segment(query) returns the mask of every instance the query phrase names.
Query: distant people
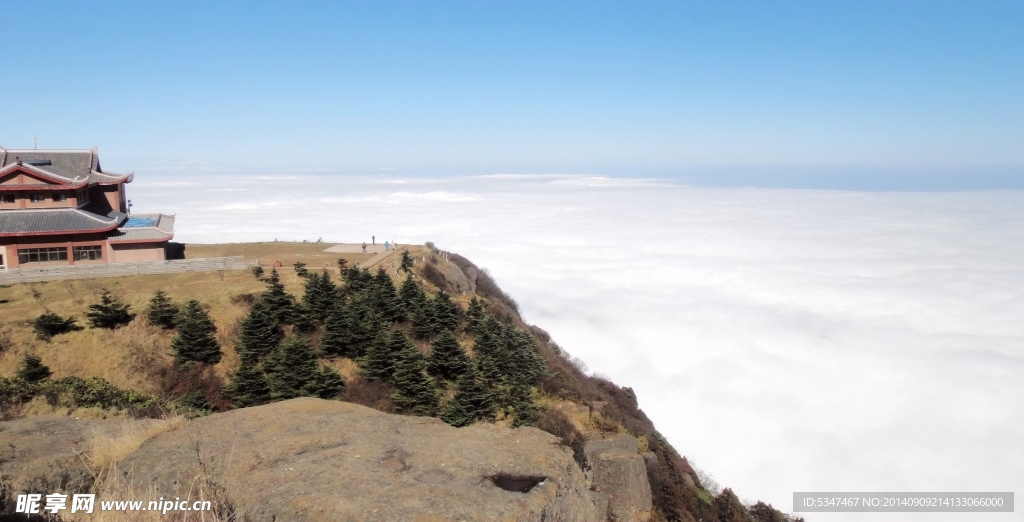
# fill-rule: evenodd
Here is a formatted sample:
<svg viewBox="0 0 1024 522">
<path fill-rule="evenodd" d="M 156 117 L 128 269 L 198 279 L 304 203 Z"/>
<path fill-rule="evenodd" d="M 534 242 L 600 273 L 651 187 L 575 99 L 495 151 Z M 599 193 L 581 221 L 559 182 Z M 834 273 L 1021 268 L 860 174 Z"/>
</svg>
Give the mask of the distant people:
<svg viewBox="0 0 1024 522">
<path fill-rule="evenodd" d="M 362 252 L 365 253 L 366 253 L 367 249 L 367 245 L 364 241 L 362 244 Z"/>
<path fill-rule="evenodd" d="M 375 244 L 375 235 L 373 235 L 372 237 L 371 235 L 372 243 L 374 246 Z"/>
<path fill-rule="evenodd" d="M 386 240 L 384 244 L 385 248 L 385 250 L 389 250 L 390 246 L 389 247 L 390 243 Z"/>
</svg>

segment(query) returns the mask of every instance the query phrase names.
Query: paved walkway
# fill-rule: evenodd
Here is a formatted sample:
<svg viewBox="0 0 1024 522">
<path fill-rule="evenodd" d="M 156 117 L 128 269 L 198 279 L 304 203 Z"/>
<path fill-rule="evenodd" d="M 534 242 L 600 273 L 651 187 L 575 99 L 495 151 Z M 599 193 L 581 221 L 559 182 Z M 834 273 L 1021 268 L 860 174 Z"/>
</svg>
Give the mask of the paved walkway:
<svg viewBox="0 0 1024 522">
<path fill-rule="evenodd" d="M 367 244 L 366 252 L 376 254 L 367 261 L 359 263 L 360 267 L 369 269 L 384 261 L 390 256 L 397 254 L 398 250 L 393 246 L 389 250 L 385 250 L 382 244 L 373 245 Z M 363 253 L 362 244 L 339 244 L 326 249 L 325 252 L 338 253 Z"/>
<path fill-rule="evenodd" d="M 340 253 L 363 253 L 362 244 L 338 244 L 324 250 L 325 252 Z M 383 244 L 372 245 L 367 242 L 366 253 L 380 253 L 385 252 Z"/>
</svg>

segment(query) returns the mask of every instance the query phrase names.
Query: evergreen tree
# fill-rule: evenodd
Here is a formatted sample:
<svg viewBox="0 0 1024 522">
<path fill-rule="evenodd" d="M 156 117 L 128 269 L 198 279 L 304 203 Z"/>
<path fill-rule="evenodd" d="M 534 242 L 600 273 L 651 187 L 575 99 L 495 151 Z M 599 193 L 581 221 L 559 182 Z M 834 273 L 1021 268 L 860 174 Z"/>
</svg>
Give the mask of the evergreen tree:
<svg viewBox="0 0 1024 522">
<path fill-rule="evenodd" d="M 299 262 L 294 263 L 293 267 L 297 276 L 303 278 L 307 277 L 310 274 L 304 262 L 299 261 Z"/>
<path fill-rule="evenodd" d="M 400 270 L 411 274 L 411 269 L 414 263 L 414 261 L 407 250 L 403 250 L 401 256 Z"/>
<path fill-rule="evenodd" d="M 101 295 L 101 302 L 98 304 L 91 304 L 89 307 L 90 311 L 86 312 L 86 316 L 94 328 L 106 328 L 113 329 L 130 322 L 135 316 L 129 312 L 130 306 L 119 301 L 111 296 L 107 289 L 103 289 Z"/>
<path fill-rule="evenodd" d="M 396 353 L 395 368 L 392 380 L 396 390 L 391 397 L 398 411 L 403 413 L 428 416 L 436 413 L 438 398 L 434 383 L 426 373 L 426 364 L 422 355 L 412 344 L 404 334 L 393 336 L 402 340 L 403 347 Z"/>
<path fill-rule="evenodd" d="M 261 299 L 265 301 L 268 306 L 279 322 L 285 324 L 292 324 L 294 313 L 294 304 L 295 300 L 293 296 L 285 291 L 283 284 L 281 284 L 279 275 L 275 269 L 271 270 L 271 274 L 265 281 L 269 287 L 261 294 Z"/>
<path fill-rule="evenodd" d="M 391 279 L 382 267 L 378 267 L 377 272 L 373 279 L 373 299 L 375 307 L 382 317 L 386 320 L 392 322 L 399 322 L 403 320 L 405 313 L 403 301 L 399 298 L 394 285 Z"/>
<path fill-rule="evenodd" d="M 247 316 L 239 322 L 239 340 L 238 351 L 243 363 L 253 365 L 273 350 L 281 340 L 282 334 L 278 320 L 269 306 L 263 299 L 256 299 Z"/>
<path fill-rule="evenodd" d="M 484 420 L 492 420 L 495 415 L 495 408 L 492 391 L 482 377 L 475 364 L 471 363 L 456 383 L 455 394 L 452 400 L 447 403 L 440 414 L 440 418 L 449 424 L 457 427 L 466 426 L 474 422 Z"/>
<path fill-rule="evenodd" d="M 272 352 L 264 364 L 265 373 L 270 390 L 270 395 L 273 400 L 284 400 L 302 396 L 308 396 L 313 395 L 305 388 L 317 378 L 317 365 L 315 357 L 306 341 L 298 337 L 291 337 L 287 339 Z"/>
<path fill-rule="evenodd" d="M 258 280 L 262 280 L 264 273 L 264 269 L 259 264 L 252 266 L 251 271 L 252 275 Z"/>
<path fill-rule="evenodd" d="M 471 300 L 466 314 L 468 322 L 467 327 L 467 331 L 474 332 L 481 326 L 486 316 L 481 302 L 475 295 Z"/>
<path fill-rule="evenodd" d="M 48 340 L 53 336 L 69 332 L 80 328 L 76 326 L 76 320 L 70 316 L 65 318 L 48 310 L 33 320 L 33 328 L 39 340 Z"/>
<path fill-rule="evenodd" d="M 368 291 L 363 291 L 349 297 L 341 302 L 336 303 L 326 321 L 322 346 L 325 352 L 329 354 L 345 356 L 354 358 L 363 356 L 380 331 L 385 327 L 385 323 L 374 308 Z"/>
<path fill-rule="evenodd" d="M 434 314 L 435 310 L 431 299 L 427 298 L 417 303 L 413 303 L 412 315 L 412 331 L 415 337 L 419 339 L 429 339 L 438 329 Z"/>
<path fill-rule="evenodd" d="M 178 335 L 172 342 L 171 346 L 175 351 L 175 358 L 181 362 L 201 362 L 211 364 L 215 364 L 220 361 L 222 354 L 220 347 L 215 335 L 216 328 L 206 312 L 197 300 L 189 300 L 177 319 Z"/>
<path fill-rule="evenodd" d="M 432 344 L 431 352 L 428 358 L 428 372 L 433 376 L 449 380 L 456 380 L 467 371 L 470 362 L 465 350 L 461 347 L 453 334 L 446 331 L 439 336 Z"/>
<path fill-rule="evenodd" d="M 368 289 L 373 284 L 373 278 L 367 269 L 363 269 L 357 266 L 349 268 L 345 268 L 341 270 L 341 277 L 345 284 L 345 289 L 346 293 L 356 293 Z"/>
<path fill-rule="evenodd" d="M 175 321 L 177 316 L 180 311 L 179 307 L 174 304 L 164 291 L 158 289 L 151 298 L 145 313 L 147 319 L 152 325 L 167 329 L 171 329 L 175 327 Z"/>
<path fill-rule="evenodd" d="M 426 300 L 426 296 L 421 287 L 410 275 L 403 282 L 399 291 L 399 296 L 402 303 L 405 308 L 406 313 L 411 315 L 416 307 Z"/>
<path fill-rule="evenodd" d="M 336 399 L 338 395 L 344 388 L 345 384 L 341 375 L 332 368 L 325 365 L 320 365 L 317 369 L 312 381 L 303 388 L 312 395 L 324 399 Z"/>
<path fill-rule="evenodd" d="M 394 355 L 391 351 L 390 343 L 392 338 L 400 335 L 405 336 L 400 332 L 396 331 L 389 334 L 381 331 L 371 344 L 368 349 L 365 357 L 360 360 L 360 364 L 363 374 L 372 379 L 385 380 L 390 380 L 394 372 L 394 366 L 395 360 Z"/>
<path fill-rule="evenodd" d="M 323 324 L 328 316 L 333 305 L 337 298 L 337 289 L 335 285 L 331 280 L 328 271 L 324 270 L 319 275 L 315 273 L 307 277 L 304 284 L 305 290 L 303 297 L 303 303 L 308 310 L 313 320 L 319 324 Z"/>
<path fill-rule="evenodd" d="M 253 364 L 247 362 L 243 359 L 242 364 L 234 374 L 230 382 L 224 389 L 224 394 L 230 398 L 239 407 L 246 407 L 264 404 L 270 401 L 270 389 L 264 374 Z"/>
<path fill-rule="evenodd" d="M 508 406 L 506 410 L 507 414 L 512 418 L 511 427 L 513 428 L 533 425 L 537 420 L 539 416 L 539 411 L 532 398 L 532 390 L 529 386 L 518 384 L 508 388 Z"/>
<path fill-rule="evenodd" d="M 450 296 L 444 290 L 440 290 L 432 300 L 434 335 L 447 331 L 454 332 L 458 329 L 458 320 L 459 310 L 457 305 L 450 300 Z"/>
<path fill-rule="evenodd" d="M 46 379 L 51 376 L 51 372 L 49 368 L 42 363 L 41 359 L 37 355 L 26 353 L 21 362 L 19 369 L 16 374 L 16 377 L 27 382 L 32 383 L 38 382 Z"/>
<path fill-rule="evenodd" d="M 317 329 L 318 323 L 312 311 L 303 304 L 302 303 L 298 303 L 293 306 L 292 317 L 292 323 L 297 331 L 305 333 L 309 333 L 314 331 Z"/>
</svg>

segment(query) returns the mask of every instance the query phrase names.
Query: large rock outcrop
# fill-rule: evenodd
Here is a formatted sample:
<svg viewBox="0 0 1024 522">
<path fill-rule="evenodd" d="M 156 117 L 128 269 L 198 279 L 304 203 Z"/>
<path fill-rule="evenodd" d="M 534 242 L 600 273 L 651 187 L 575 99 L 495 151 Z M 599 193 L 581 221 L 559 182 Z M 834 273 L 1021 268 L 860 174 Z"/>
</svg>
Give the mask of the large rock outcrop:
<svg viewBox="0 0 1024 522">
<path fill-rule="evenodd" d="M 17 494 L 29 492 L 42 493 L 64 492 L 68 493 L 87 492 L 94 486 L 94 470 L 89 467 L 87 456 L 91 441 L 97 438 L 110 438 L 118 436 L 124 429 L 148 426 L 157 422 L 149 420 L 113 419 L 79 419 L 63 416 L 39 416 L 10 421 L 0 422 L 0 475 L 3 479 L 0 483 L 0 507 L 5 512 L 10 512 L 14 507 L 11 501 Z"/>
<path fill-rule="evenodd" d="M 199 490 L 249 520 L 420 521 L 591 521 L 602 520 L 571 453 L 553 436 L 533 428 L 507 429 L 485 424 L 458 429 L 431 418 L 390 415 L 349 403 L 302 398 L 200 418 L 179 430 L 154 437 L 118 465 L 137 491 L 151 491 L 166 498 L 196 498 Z"/>
<path fill-rule="evenodd" d="M 653 506 L 651 490 L 649 485 L 644 457 L 639 454 L 639 443 L 637 438 L 623 433 L 598 435 L 585 441 L 583 447 L 593 489 L 607 499 L 607 519 L 612 521 L 645 522 L 651 519 Z"/>
</svg>

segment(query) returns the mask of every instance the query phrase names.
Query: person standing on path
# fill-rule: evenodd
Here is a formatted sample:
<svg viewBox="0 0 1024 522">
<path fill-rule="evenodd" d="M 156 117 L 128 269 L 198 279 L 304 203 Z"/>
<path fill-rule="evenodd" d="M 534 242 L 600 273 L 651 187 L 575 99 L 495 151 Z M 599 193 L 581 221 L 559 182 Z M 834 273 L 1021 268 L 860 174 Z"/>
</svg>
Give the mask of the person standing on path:
<svg viewBox="0 0 1024 522">
<path fill-rule="evenodd" d="M 362 247 L 362 252 L 365 253 L 366 253 L 367 246 L 365 242 L 363 242 Z"/>
<path fill-rule="evenodd" d="M 372 243 L 374 246 L 375 244 L 375 235 L 373 235 L 372 237 L 371 235 Z"/>
<path fill-rule="evenodd" d="M 389 248 L 390 243 L 386 240 L 384 244 L 386 252 Z"/>
</svg>

